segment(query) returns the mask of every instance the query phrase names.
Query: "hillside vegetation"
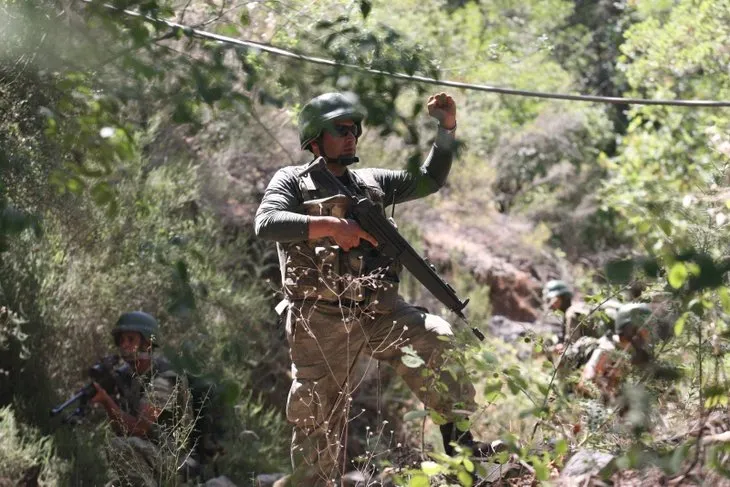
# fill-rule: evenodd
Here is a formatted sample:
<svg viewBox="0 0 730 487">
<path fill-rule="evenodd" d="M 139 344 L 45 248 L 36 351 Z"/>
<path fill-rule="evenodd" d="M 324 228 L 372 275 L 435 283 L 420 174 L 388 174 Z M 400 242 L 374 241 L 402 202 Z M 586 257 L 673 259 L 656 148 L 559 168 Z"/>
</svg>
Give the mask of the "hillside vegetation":
<svg viewBox="0 0 730 487">
<path fill-rule="evenodd" d="M 93 414 L 78 426 L 65 425 L 47 412 L 86 383 L 87 366 L 113 351 L 110 329 L 120 313 L 141 308 L 160 319 L 164 348 L 178 366 L 220 384 L 227 427 L 219 470 L 240 487 L 260 473 L 289 471 L 290 429 L 283 412 L 290 380 L 286 339 L 273 308 L 279 299 L 276 248 L 253 236 L 253 216 L 268 181 L 278 168 L 310 160 L 299 148 L 296 119 L 299 108 L 314 95 L 335 90 L 355 92 L 369 112 L 358 148 L 362 166 L 415 169 L 428 151 L 436 131 L 424 108 L 429 94 L 444 90 L 456 98 L 459 145 L 447 186 L 434 196 L 394 208 L 400 231 L 436 264 L 462 297 L 470 296 L 470 323 L 486 332 L 493 314 L 528 324 L 529 333 L 508 341 L 496 334 L 480 344 L 464 331 L 458 355 L 477 384 L 481 409 L 470 421 L 479 437 L 504 440 L 509 448 L 497 460 L 510 466 L 501 482 L 570 484 L 565 467 L 578 452 L 589 450 L 613 455 L 611 465 L 595 475 L 619 485 L 681 484 L 718 485 L 728 478 L 728 368 L 730 299 L 727 245 L 730 229 L 730 109 L 565 101 L 449 88 L 278 56 L 257 48 L 207 40 L 154 21 L 161 18 L 210 32 L 381 71 L 543 92 L 657 99 L 730 100 L 730 2 L 726 0 L 617 1 L 601 0 L 422 0 L 254 1 L 220 0 L 114 0 L 107 3 L 149 16 L 130 16 L 99 1 L 9 0 L 2 2 L 0 76 L 0 485 L 37 485 L 98 486 L 108 481 L 101 414 Z M 656 365 L 650 373 L 634 371 L 612 402 L 580 398 L 564 388 L 544 350 L 542 285 L 550 279 L 566 279 L 591 306 L 613 297 L 662 307 L 668 332 L 654 351 Z M 348 454 L 381 472 L 395 466 L 398 485 L 473 485 L 468 459 L 425 455 L 440 449 L 436 416 L 428 416 L 389 370 L 365 380 L 360 400 L 367 411 L 349 431 Z M 407 298 L 458 322 L 408 275 L 402 289 Z M 487 463 L 480 476 L 498 481 Z"/>
</svg>

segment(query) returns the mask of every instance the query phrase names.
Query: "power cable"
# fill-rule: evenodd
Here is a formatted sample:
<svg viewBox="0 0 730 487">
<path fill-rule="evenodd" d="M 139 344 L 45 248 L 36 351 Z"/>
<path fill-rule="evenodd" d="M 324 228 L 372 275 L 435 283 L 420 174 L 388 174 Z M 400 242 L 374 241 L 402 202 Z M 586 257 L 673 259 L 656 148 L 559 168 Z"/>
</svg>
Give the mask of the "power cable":
<svg viewBox="0 0 730 487">
<path fill-rule="evenodd" d="M 314 64 L 346 69 L 413 82 L 447 87 L 517 96 L 552 99 L 613 104 L 656 105 L 690 107 L 708 107 L 713 108 L 730 107 L 730 101 L 719 100 L 653 99 L 614 97 L 591 95 L 577 95 L 524 90 L 495 86 L 436 79 L 423 76 L 404 74 L 374 69 L 352 64 L 338 62 L 333 60 L 301 54 L 268 44 L 247 40 L 242 40 L 209 32 L 173 22 L 153 17 L 129 10 L 119 8 L 105 3 L 103 6 L 130 16 L 141 18 L 157 24 L 162 24 L 172 29 L 182 30 L 187 36 L 210 40 L 245 48 L 255 49 L 279 56 Z M 92 0 L 82 0 L 86 3 L 93 4 Z"/>
</svg>

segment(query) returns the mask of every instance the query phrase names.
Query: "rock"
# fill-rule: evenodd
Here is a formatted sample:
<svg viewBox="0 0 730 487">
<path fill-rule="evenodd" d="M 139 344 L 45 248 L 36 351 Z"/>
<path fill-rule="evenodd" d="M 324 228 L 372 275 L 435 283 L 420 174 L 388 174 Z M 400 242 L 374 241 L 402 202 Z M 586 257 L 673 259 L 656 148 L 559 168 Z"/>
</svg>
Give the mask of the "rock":
<svg viewBox="0 0 730 487">
<path fill-rule="evenodd" d="M 528 333 L 531 328 L 529 323 L 513 321 L 506 317 L 501 315 L 495 315 L 490 318 L 487 326 L 489 334 L 492 336 L 498 337 L 507 343 L 513 343 Z"/>
<path fill-rule="evenodd" d="M 480 477 L 480 484 L 492 484 L 511 477 L 515 474 L 519 472 L 521 467 L 519 463 L 513 462 L 509 462 L 502 464 L 491 462 L 482 462 L 481 465 L 484 469 L 485 473 L 483 477 Z"/>
<path fill-rule="evenodd" d="M 530 322 L 534 321 L 540 316 L 542 284 L 536 275 L 549 273 L 536 271 L 536 266 L 552 269 L 556 264 L 532 248 L 521 243 L 523 237 L 529 234 L 533 227 L 529 224 L 519 225 L 500 220 L 500 217 L 485 228 L 475 226 L 459 225 L 446 220 L 444 216 L 430 215 L 428 227 L 424 229 L 423 240 L 427 255 L 431 261 L 447 270 L 457 261 L 459 266 L 467 269 L 477 282 L 489 286 L 489 300 L 493 314 L 505 316 L 511 320 Z"/>
<path fill-rule="evenodd" d="M 277 487 L 281 486 L 286 485 L 287 481 L 287 475 L 282 473 L 276 473 L 274 474 L 261 474 L 256 477 L 255 482 L 255 487 Z"/>
<path fill-rule="evenodd" d="M 560 475 L 561 485 L 571 486 L 574 485 L 581 485 L 588 479 L 596 475 L 608 466 L 616 458 L 610 454 L 584 449 L 577 452 L 569 459 Z"/>
<path fill-rule="evenodd" d="M 221 476 L 208 480 L 204 485 L 204 487 L 238 487 L 232 481 L 225 476 Z"/>
</svg>

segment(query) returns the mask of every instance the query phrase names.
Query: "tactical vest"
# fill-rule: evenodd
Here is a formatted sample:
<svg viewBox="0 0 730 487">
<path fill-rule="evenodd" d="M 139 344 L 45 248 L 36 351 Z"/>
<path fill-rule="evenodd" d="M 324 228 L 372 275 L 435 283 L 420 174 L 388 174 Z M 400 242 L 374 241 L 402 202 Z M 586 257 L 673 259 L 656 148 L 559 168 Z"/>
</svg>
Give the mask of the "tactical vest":
<svg viewBox="0 0 730 487">
<path fill-rule="evenodd" d="M 143 374 L 130 376 L 130 380 L 125 384 L 121 385 L 118 403 L 121 410 L 133 416 L 139 416 L 142 401 L 152 384 L 152 380 L 157 376 L 169 381 L 174 390 L 174 406 L 168 405 L 156 404 L 156 407 L 167 406 L 148 434 L 148 438 L 157 445 L 163 439 L 169 440 L 171 431 L 175 428 L 185 429 L 188 422 L 192 420 L 192 412 L 188 410 L 190 401 L 188 387 L 186 378 L 175 371 L 167 360 L 161 356 L 154 356 L 152 365 L 150 370 Z"/>
<path fill-rule="evenodd" d="M 400 270 L 398 264 L 384 258 L 368 243 L 364 241 L 357 247 L 345 253 L 330 237 L 320 239 L 284 244 L 283 289 L 288 301 L 315 300 L 342 306 L 351 306 L 355 304 L 372 312 L 385 313 L 392 311 L 398 293 L 398 274 Z M 311 173 L 299 178 L 299 182 L 303 203 L 299 212 L 311 216 L 332 216 L 340 218 L 352 218 L 350 211 L 350 199 L 338 193 L 336 188 L 328 188 Z M 384 193 L 375 179 L 367 172 L 360 174 L 355 171 L 348 171 L 353 184 L 347 185 L 353 192 L 376 203 L 384 213 Z"/>
</svg>

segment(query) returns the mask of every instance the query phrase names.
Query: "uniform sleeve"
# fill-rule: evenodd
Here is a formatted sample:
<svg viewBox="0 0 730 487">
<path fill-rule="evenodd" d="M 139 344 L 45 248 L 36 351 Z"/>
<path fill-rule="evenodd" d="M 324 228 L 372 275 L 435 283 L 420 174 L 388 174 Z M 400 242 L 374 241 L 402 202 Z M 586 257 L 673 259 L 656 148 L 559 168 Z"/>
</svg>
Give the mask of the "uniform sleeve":
<svg viewBox="0 0 730 487">
<path fill-rule="evenodd" d="M 416 171 L 398 170 L 371 169 L 373 176 L 384 192 L 384 202 L 386 206 L 400 203 L 424 197 L 436 192 L 445 184 L 452 165 L 454 138 L 452 134 L 439 127 L 435 142 L 429 154 L 423 163 Z"/>
<path fill-rule="evenodd" d="M 191 405 L 191 399 L 186 377 L 170 372 L 166 372 L 153 377 L 142 398 L 141 405 L 148 404 L 161 411 L 155 428 L 157 436 L 170 428 L 181 427 L 189 420 L 189 409 Z"/>
<path fill-rule="evenodd" d="M 175 398 L 177 382 L 175 375 L 164 374 L 154 375 L 147 387 L 141 400 L 141 404 L 148 404 L 158 409 L 165 411 L 172 411 L 175 406 Z"/>
<path fill-rule="evenodd" d="M 260 239 L 282 242 L 290 242 L 307 240 L 309 218 L 295 211 L 302 203 L 298 180 L 293 168 L 282 168 L 275 174 L 269 183 L 255 217 L 255 233 Z"/>
</svg>

